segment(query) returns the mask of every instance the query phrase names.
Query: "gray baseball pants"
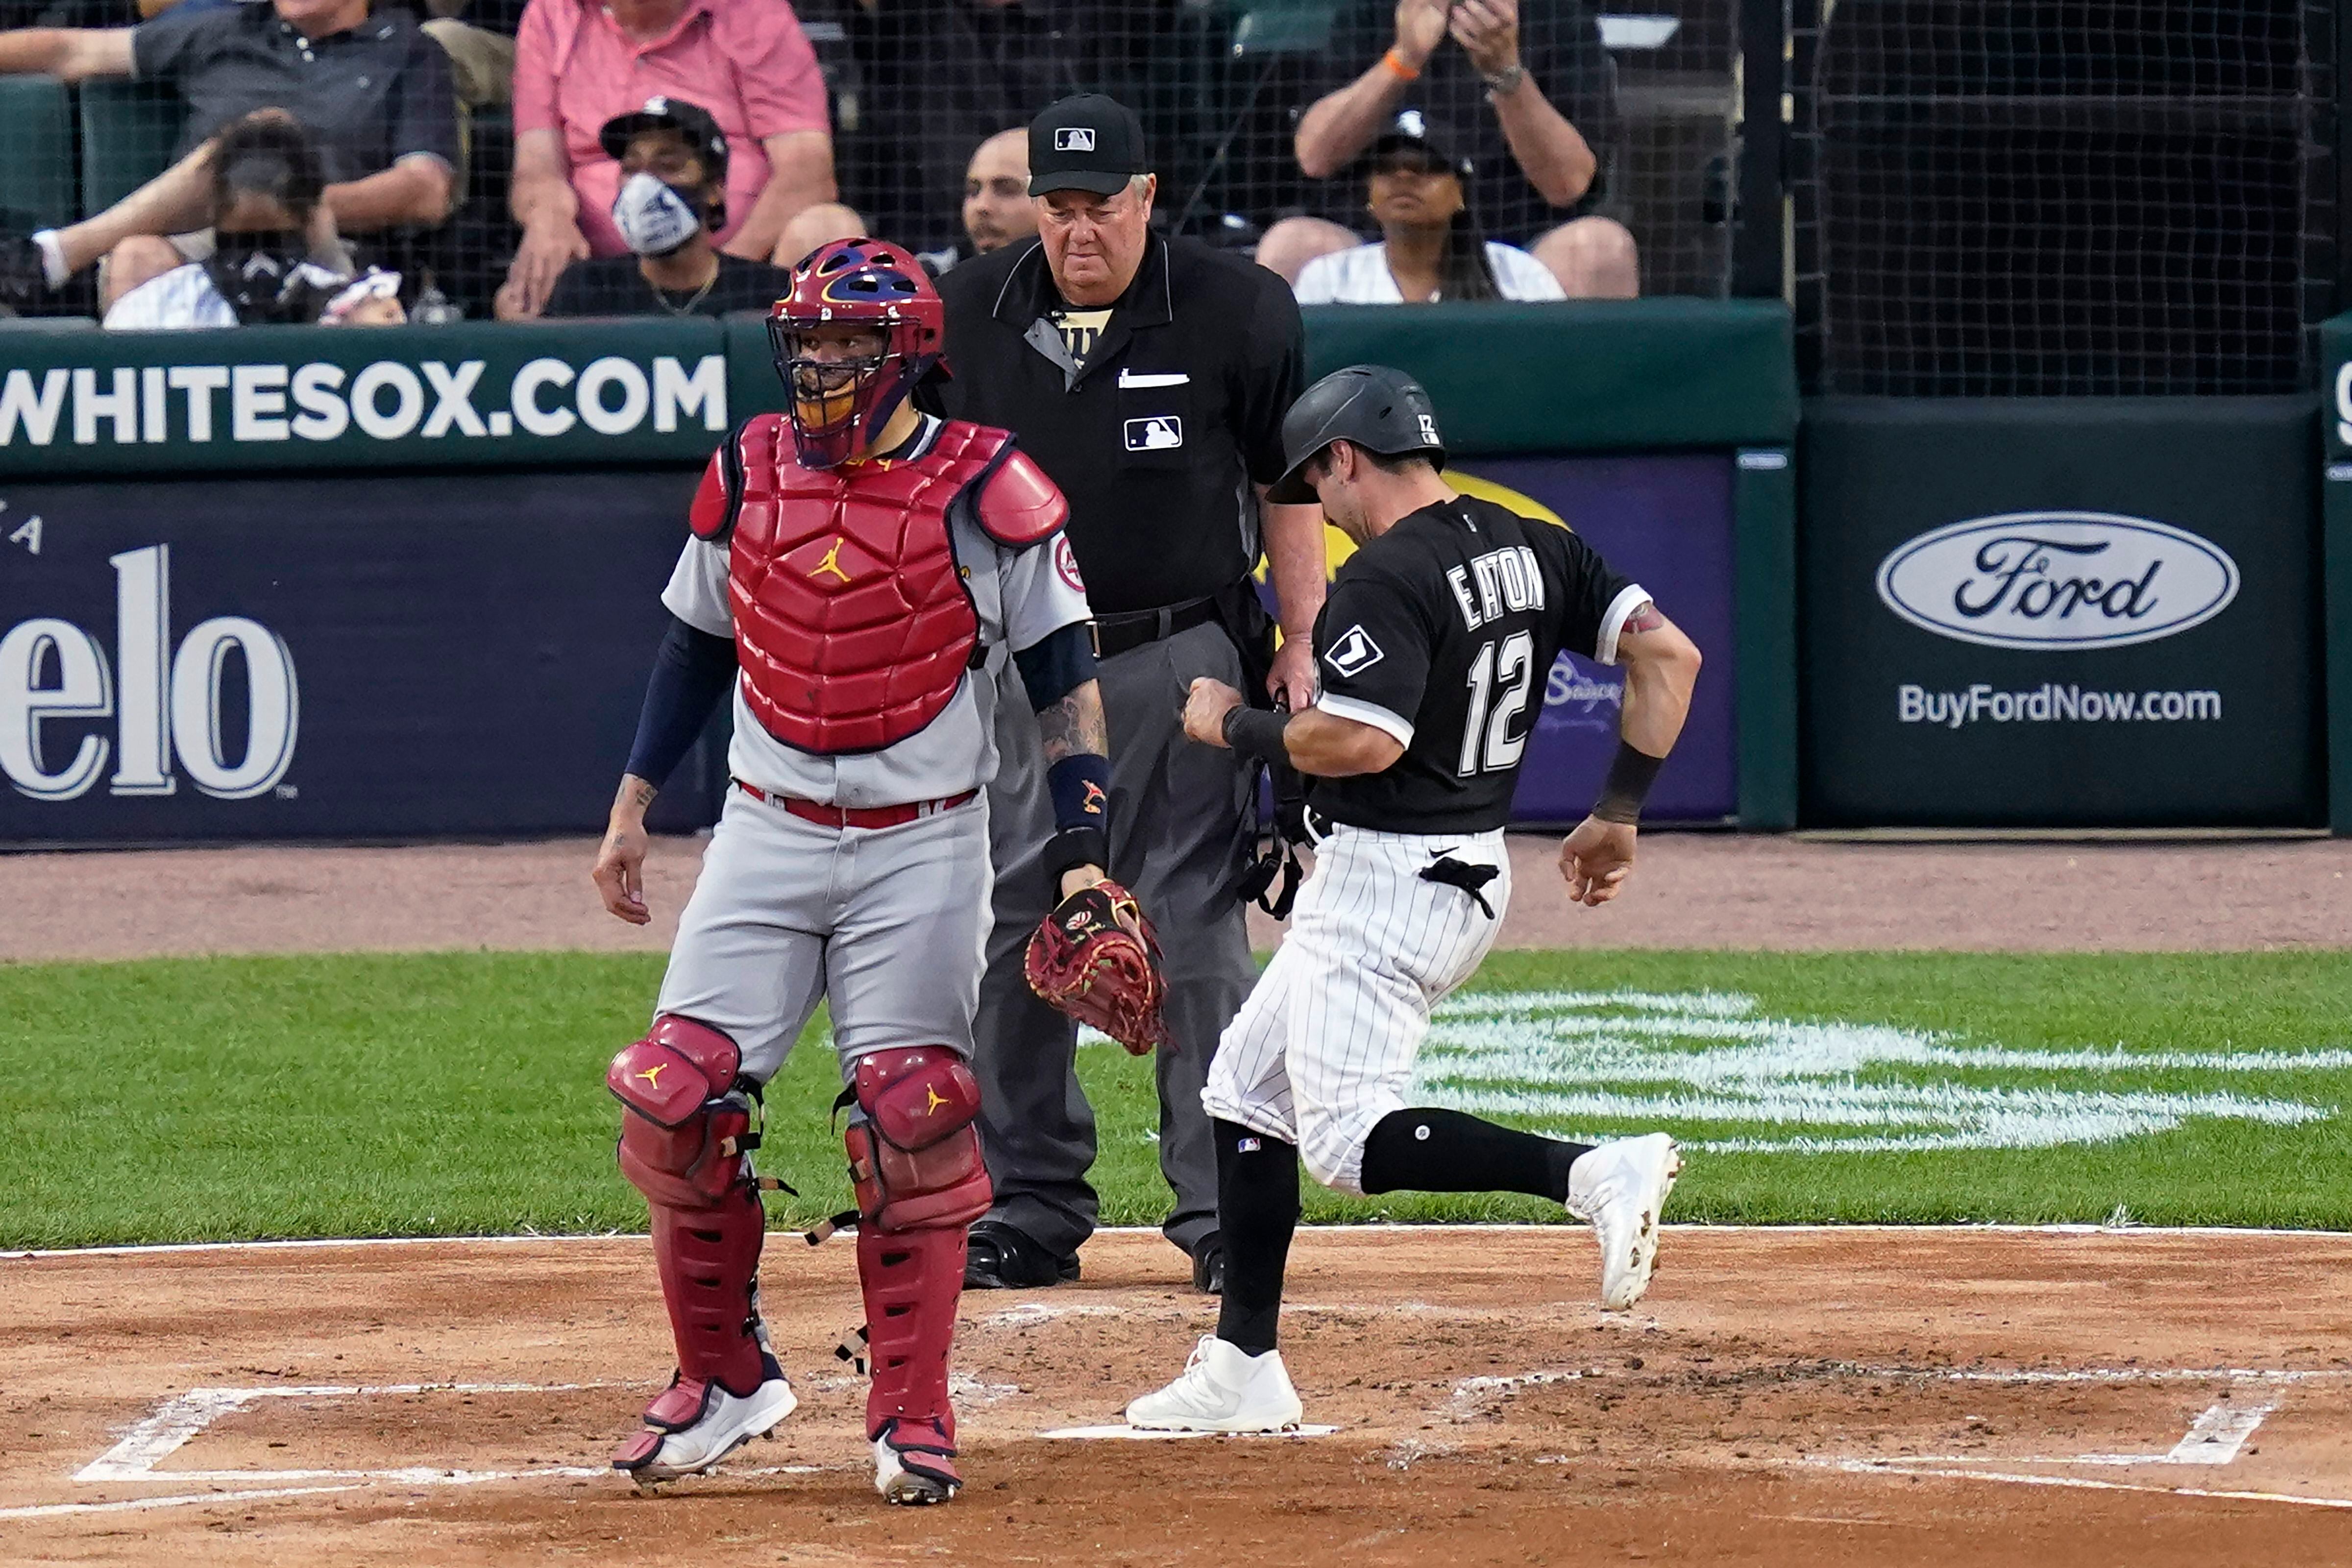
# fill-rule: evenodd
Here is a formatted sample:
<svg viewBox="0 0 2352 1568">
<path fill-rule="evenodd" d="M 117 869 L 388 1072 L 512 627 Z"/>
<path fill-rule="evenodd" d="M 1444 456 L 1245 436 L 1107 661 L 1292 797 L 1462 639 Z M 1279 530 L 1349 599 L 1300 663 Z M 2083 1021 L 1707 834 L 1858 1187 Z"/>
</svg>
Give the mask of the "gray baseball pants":
<svg viewBox="0 0 2352 1568">
<path fill-rule="evenodd" d="M 1202 1094 L 1217 1042 L 1255 980 L 1243 909 L 1231 889 L 1249 849 L 1243 836 L 1248 775 L 1232 752 L 1187 741 L 1179 716 L 1192 680 L 1202 674 L 1239 686 L 1240 658 L 1223 630 L 1212 622 L 1117 655 L 1097 666 L 1111 747 L 1111 875 L 1134 892 L 1161 944 L 1169 986 L 1165 1015 L 1175 1045 L 1156 1052 L 1160 1169 L 1175 1197 L 1162 1232 L 1187 1253 L 1216 1228 L 1216 1159 Z M 1015 667 L 1004 660 L 998 683 L 995 726 L 1001 768 L 989 791 L 995 903 L 975 1029 L 974 1069 L 982 1089 L 982 1139 L 997 1198 L 990 1218 L 1008 1224 L 1056 1254 L 1074 1251 L 1095 1229 L 1099 1201 L 1087 1176 L 1097 1154 L 1095 1117 L 1076 1076 L 1076 1026 L 1028 990 L 1022 955 L 1052 901 L 1039 855 L 1055 829 L 1036 721 Z"/>
<path fill-rule="evenodd" d="M 809 822 L 730 787 L 694 891 L 682 915 L 655 1011 L 688 1017 L 727 1033 L 741 1049 L 743 1074 L 763 1084 L 780 1069 L 821 998 L 830 1001 L 834 1043 L 845 1066 L 875 1049 L 936 1044 L 970 1053 L 988 888 L 986 803 L 981 800 L 891 828 L 844 830 Z"/>
</svg>

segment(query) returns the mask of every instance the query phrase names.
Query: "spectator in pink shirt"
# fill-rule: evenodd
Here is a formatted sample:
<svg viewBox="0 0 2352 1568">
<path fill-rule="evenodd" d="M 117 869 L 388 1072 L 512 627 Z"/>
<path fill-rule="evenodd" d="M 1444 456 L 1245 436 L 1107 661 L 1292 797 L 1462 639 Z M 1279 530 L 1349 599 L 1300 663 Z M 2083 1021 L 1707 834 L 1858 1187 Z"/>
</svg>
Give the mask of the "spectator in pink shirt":
<svg viewBox="0 0 2352 1568">
<path fill-rule="evenodd" d="M 536 317 L 562 269 L 575 259 L 628 253 L 611 214 L 622 181 L 619 166 L 599 141 L 604 123 L 666 94 L 706 107 L 733 148 L 719 246 L 728 255 L 767 261 L 791 219 L 813 204 L 832 203 L 836 196 L 825 92 L 815 57 L 787 0 L 530 0 L 518 32 L 513 110 L 516 146 L 510 203 L 523 238 L 498 301 L 502 319 Z"/>
</svg>

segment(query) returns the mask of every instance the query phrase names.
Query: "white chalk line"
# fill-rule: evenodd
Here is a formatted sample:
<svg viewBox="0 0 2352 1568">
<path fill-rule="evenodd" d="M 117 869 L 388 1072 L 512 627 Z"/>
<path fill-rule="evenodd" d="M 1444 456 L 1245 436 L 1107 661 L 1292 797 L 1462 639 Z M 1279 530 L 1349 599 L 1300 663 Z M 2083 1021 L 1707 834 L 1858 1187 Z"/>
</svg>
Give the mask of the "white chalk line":
<svg viewBox="0 0 2352 1568">
<path fill-rule="evenodd" d="M 2352 1239 L 2352 1231 L 2301 1228 L 2131 1225 L 2122 1228 L 2089 1221 L 2030 1224 L 2000 1222 L 1937 1224 L 1845 1223 L 1735 1224 L 1681 1220 L 1662 1226 L 1669 1233 L 1738 1234 L 1758 1236 L 1876 1234 L 1914 1236 L 1995 1235 L 2135 1238 L 2264 1238 L 2334 1239 Z M 107 1245 L 68 1249 L 0 1250 L 0 1262 L 193 1253 L 446 1246 L 649 1242 L 643 1232 L 591 1233 L 292 1239 Z M 1364 1222 L 1303 1227 L 1314 1239 L 1514 1233 L 1535 1234 L 1581 1229 L 1580 1222 L 1563 1220 L 1536 1222 Z M 1098 1227 L 1096 1236 L 1160 1237 L 1158 1227 Z"/>
<path fill-rule="evenodd" d="M 366 1385 L 203 1386 L 172 1396 L 131 1428 L 117 1444 L 70 1477 L 83 1484 L 163 1483 L 224 1485 L 240 1490 L 83 1503 L 38 1504 L 0 1508 L 0 1520 L 130 1511 L 345 1492 L 379 1485 L 455 1486 L 609 1476 L 609 1467 L 536 1466 L 512 1469 L 478 1469 L 415 1466 L 362 1469 L 271 1469 L 159 1470 L 155 1467 L 218 1420 L 266 1399 L 315 1399 L 432 1394 L 566 1393 L 628 1385 L 601 1382 L 557 1384 L 446 1382 Z M 783 1465 L 723 1471 L 730 1478 L 817 1473 L 818 1465 Z M 253 1482 L 333 1482 L 324 1485 L 250 1487 Z"/>
<path fill-rule="evenodd" d="M 1849 1473 L 1906 1475 L 2083 1490 L 2097 1490 L 2222 1500 L 2274 1502 L 2337 1510 L 2352 1510 L 2352 1500 L 2255 1490 L 2201 1488 L 2112 1480 L 2079 1476 L 2048 1475 L 1936 1468 L 1906 1468 L 1896 1461 L 1843 1459 L 1798 1461 L 1808 1466 L 1834 1469 Z"/>
<path fill-rule="evenodd" d="M 1276 1432 L 1227 1433 L 1149 1429 L 1138 1428 L 1124 1423 L 1057 1428 L 1037 1434 L 1040 1438 L 1051 1440 L 1175 1440 L 1218 1437 L 1251 1440 L 1267 1439 L 1285 1440 L 1308 1438 L 1331 1435 L 1339 1430 L 1336 1426 L 1307 1424 Z"/>
</svg>

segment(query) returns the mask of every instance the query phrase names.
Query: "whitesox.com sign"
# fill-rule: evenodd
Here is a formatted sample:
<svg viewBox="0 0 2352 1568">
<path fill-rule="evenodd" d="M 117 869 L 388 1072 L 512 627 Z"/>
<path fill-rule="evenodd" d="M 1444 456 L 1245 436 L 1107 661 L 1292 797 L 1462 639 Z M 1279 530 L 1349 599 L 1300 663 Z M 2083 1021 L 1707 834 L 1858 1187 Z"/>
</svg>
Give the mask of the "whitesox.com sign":
<svg viewBox="0 0 2352 1568">
<path fill-rule="evenodd" d="M 328 361 L 11 369 L 0 382 L 0 447 L 236 444 L 363 441 L 553 439 L 585 434 L 606 437 L 695 428 L 719 434 L 728 428 L 727 361 L 714 352 L 688 365 L 675 356 L 654 356 L 648 364 L 613 354 L 576 368 L 566 360 L 544 356 L 525 361 L 499 383 L 489 381 L 489 361 L 382 360 L 353 368 Z"/>
<path fill-rule="evenodd" d="M 294 759 L 299 693 L 292 653 L 282 638 L 251 618 L 226 615 L 202 621 L 173 645 L 171 641 L 169 547 L 157 545 L 113 555 L 118 612 L 112 659 L 98 636 L 62 618 L 41 617 L 22 621 L 0 635 L 0 769 L 18 793 L 44 801 L 75 800 L 104 782 L 115 796 L 169 796 L 176 791 L 181 773 L 204 795 L 224 800 L 250 799 L 276 789 Z M 232 747 L 225 704 L 231 659 L 242 661 L 245 690 L 242 746 Z M 114 719 L 111 736 L 87 724 Z"/>
</svg>

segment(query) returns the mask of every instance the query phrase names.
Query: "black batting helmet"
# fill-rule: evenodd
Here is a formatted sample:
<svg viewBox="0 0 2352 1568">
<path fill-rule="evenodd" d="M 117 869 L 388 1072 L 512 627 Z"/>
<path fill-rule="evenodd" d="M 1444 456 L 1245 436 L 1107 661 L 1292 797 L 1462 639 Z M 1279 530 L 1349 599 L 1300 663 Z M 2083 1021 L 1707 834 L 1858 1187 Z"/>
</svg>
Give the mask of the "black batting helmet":
<svg viewBox="0 0 2352 1568">
<path fill-rule="evenodd" d="M 1442 470 L 1445 456 L 1431 398 L 1420 383 L 1401 371 L 1381 365 L 1356 365 L 1330 373 L 1307 390 L 1285 416 L 1281 432 L 1286 469 L 1267 492 L 1268 500 L 1284 504 L 1312 503 L 1318 497 L 1303 476 L 1306 466 L 1333 441 L 1344 439 L 1371 453 L 1388 456 L 1422 455 Z"/>
</svg>

